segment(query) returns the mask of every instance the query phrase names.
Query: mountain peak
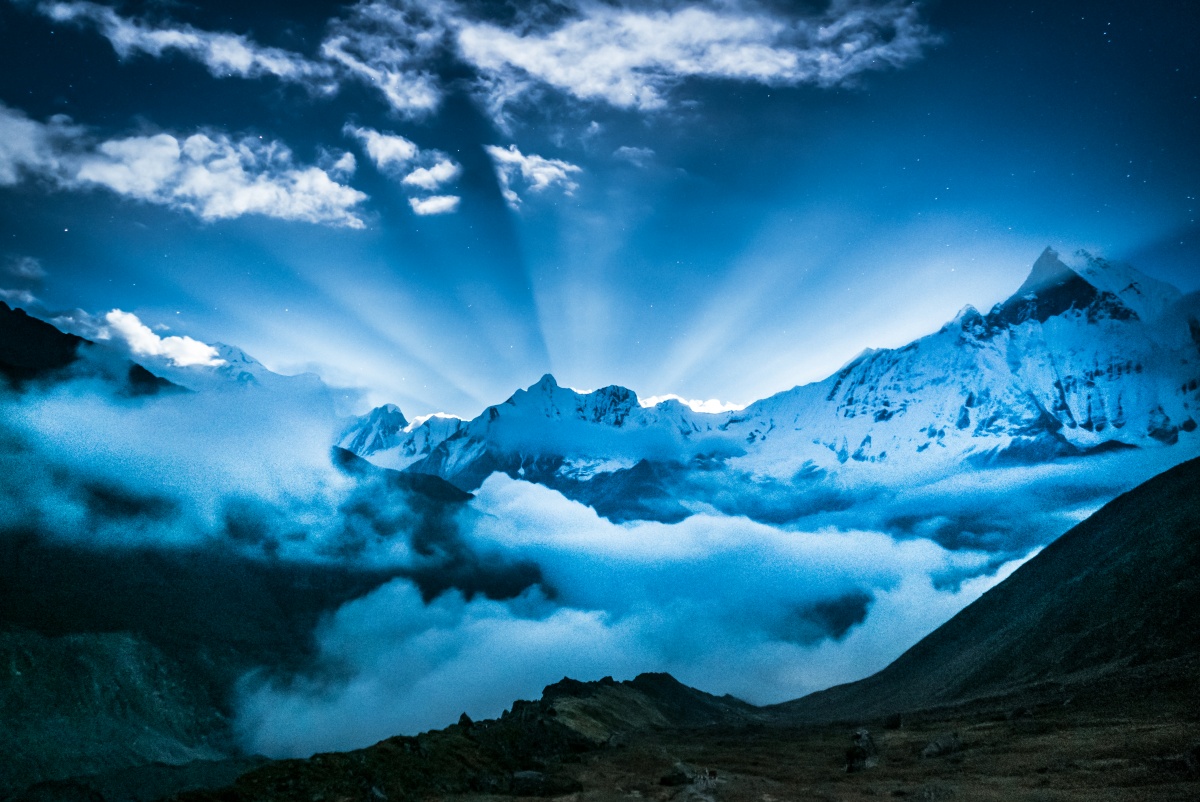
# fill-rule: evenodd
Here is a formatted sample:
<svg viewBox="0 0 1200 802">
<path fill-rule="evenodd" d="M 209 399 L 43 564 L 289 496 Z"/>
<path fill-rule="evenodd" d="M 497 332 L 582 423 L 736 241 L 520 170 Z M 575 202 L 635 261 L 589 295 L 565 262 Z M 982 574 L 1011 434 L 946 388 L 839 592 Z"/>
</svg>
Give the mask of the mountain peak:
<svg viewBox="0 0 1200 802">
<path fill-rule="evenodd" d="M 559 386 L 554 376 L 549 373 L 545 373 L 536 384 L 535 387 L 545 390 L 550 390 L 558 388 Z"/>
<path fill-rule="evenodd" d="M 1048 288 L 1060 285 L 1074 278 L 1078 278 L 1078 274 L 1061 260 L 1058 252 L 1048 245 L 1035 262 L 1029 275 L 1014 295 L 1015 298 L 1022 298 L 1032 293 L 1035 294 Z"/>
<path fill-rule="evenodd" d="M 397 405 L 389 403 L 373 409 L 367 414 L 355 419 L 345 430 L 338 446 L 361 456 L 365 456 L 389 449 L 397 444 L 409 423 Z"/>
</svg>

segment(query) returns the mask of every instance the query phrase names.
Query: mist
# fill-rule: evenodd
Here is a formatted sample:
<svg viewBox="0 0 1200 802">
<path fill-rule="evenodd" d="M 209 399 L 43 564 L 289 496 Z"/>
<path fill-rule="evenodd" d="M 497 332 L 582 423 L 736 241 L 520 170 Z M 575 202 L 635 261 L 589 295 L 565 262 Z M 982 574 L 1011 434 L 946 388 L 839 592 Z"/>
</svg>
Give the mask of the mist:
<svg viewBox="0 0 1200 802">
<path fill-rule="evenodd" d="M 0 408 L 0 529 L 92 549 L 212 549 L 268 564 L 364 569 L 379 573 L 349 600 L 316 616 L 310 656 L 284 671 L 267 664 L 242 676 L 235 693 L 236 729 L 244 750 L 279 758 L 366 746 L 389 736 L 446 726 L 463 713 L 488 718 L 565 676 L 587 680 L 665 670 L 691 686 L 761 704 L 784 701 L 879 670 L 1116 494 L 1191 454 L 1182 448 L 1135 451 L 1029 467 L 984 470 L 897 485 L 823 479 L 812 487 L 820 502 L 781 523 L 713 503 L 674 523 L 637 520 L 615 523 L 552 489 L 494 473 L 472 497 L 436 479 L 381 470 L 347 454 L 331 460 L 330 445 L 342 425 L 327 389 L 311 383 L 284 393 L 245 386 L 129 399 L 98 380 L 80 380 L 8 394 Z M 769 485 L 755 497 L 769 501 Z"/>
</svg>

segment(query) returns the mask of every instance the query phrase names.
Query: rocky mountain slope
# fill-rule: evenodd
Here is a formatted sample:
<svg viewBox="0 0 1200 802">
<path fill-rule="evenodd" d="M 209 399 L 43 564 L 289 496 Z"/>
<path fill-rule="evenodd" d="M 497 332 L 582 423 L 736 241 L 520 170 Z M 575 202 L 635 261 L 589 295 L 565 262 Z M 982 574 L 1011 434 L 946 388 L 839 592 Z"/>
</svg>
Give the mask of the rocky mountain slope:
<svg viewBox="0 0 1200 802">
<path fill-rule="evenodd" d="M 805 494 L 814 479 L 832 475 L 881 481 L 918 472 L 952 472 L 963 467 L 1031 463 L 1122 448 L 1160 448 L 1187 439 L 1180 460 L 1194 453 L 1200 393 L 1200 302 L 1129 267 L 1082 254 L 1072 267 L 1047 248 L 1015 294 L 985 314 L 968 307 L 938 331 L 901 348 L 865 352 L 825 381 L 797 387 L 733 412 L 702 413 L 672 399 L 646 408 L 629 389 L 613 386 L 586 393 L 560 387 L 550 375 L 469 421 L 437 417 L 407 424 L 395 406 L 376 410 L 349 428 L 339 444 L 380 465 L 440 476 L 471 491 L 495 471 L 556 488 L 616 520 L 632 518 L 681 519 L 699 504 L 721 504 L 710 492 L 713 474 L 746 497 L 764 482 Z M 755 517 L 753 503 L 735 511 Z"/>
<path fill-rule="evenodd" d="M 86 339 L 62 332 L 50 324 L 32 317 L 22 310 L 0 302 L 0 386 L 21 388 L 33 383 L 72 378 L 89 378 L 102 380 L 125 396 L 145 396 L 167 391 L 177 391 L 181 388 L 136 364 Z"/>
<path fill-rule="evenodd" d="M 1179 661 L 1182 679 L 1195 700 L 1200 702 L 1200 675 L 1195 674 L 1200 648 L 1200 460 L 1191 460 L 1124 494 L 1045 548 L 1042 552 L 876 675 L 784 704 L 776 709 L 803 720 L 865 718 L 953 704 L 1035 688 L 1053 688 Z"/>
</svg>

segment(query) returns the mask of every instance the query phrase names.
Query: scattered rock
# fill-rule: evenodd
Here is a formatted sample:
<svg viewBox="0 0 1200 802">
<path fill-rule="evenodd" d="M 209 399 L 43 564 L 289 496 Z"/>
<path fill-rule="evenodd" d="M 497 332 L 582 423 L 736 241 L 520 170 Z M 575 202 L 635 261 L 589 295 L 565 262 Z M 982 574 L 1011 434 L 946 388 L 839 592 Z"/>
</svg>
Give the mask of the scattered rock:
<svg viewBox="0 0 1200 802">
<path fill-rule="evenodd" d="M 511 792 L 517 796 L 528 796 L 547 797 L 560 796 L 581 791 L 582 787 L 581 783 L 569 777 L 558 775 L 549 775 L 536 771 L 517 771 L 512 776 Z"/>
<path fill-rule="evenodd" d="M 938 736 L 924 747 L 921 752 L 921 758 L 936 758 L 956 753 L 962 750 L 963 747 L 962 742 L 957 733 L 947 733 Z"/>
<path fill-rule="evenodd" d="M 694 779 L 691 774 L 681 769 L 678 769 L 660 778 L 659 784 L 668 787 L 678 787 L 692 784 Z"/>
<path fill-rule="evenodd" d="M 863 727 L 851 733 L 853 744 L 846 752 L 847 765 L 845 770 L 849 773 L 859 772 L 874 767 L 878 764 L 878 750 L 869 732 Z"/>
</svg>

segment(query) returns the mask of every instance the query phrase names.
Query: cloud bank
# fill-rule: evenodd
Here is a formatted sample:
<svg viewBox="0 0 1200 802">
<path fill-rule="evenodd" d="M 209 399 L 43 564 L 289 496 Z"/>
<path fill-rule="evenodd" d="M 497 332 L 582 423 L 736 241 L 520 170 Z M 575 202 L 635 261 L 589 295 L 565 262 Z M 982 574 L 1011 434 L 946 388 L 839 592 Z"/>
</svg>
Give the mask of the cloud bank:
<svg viewBox="0 0 1200 802">
<path fill-rule="evenodd" d="M 374 742 L 393 734 L 445 726 L 464 711 L 475 718 L 495 716 L 517 698 L 536 698 L 544 686 L 565 676 L 592 680 L 608 674 L 627 679 L 643 671 L 669 671 L 687 684 L 761 703 L 779 701 L 874 672 L 1016 568 L 1024 557 L 987 570 L 987 554 L 948 551 L 926 540 L 898 541 L 883 533 L 858 531 L 788 531 L 725 516 L 698 517 L 676 525 L 650 524 L 616 525 L 544 488 L 494 475 L 480 490 L 469 514 L 472 543 L 535 561 L 558 595 L 548 600 L 537 587 L 510 601 L 466 600 L 451 592 L 426 605 L 407 581 L 399 580 L 343 607 L 317 635 L 327 672 L 282 683 L 249 678 L 243 687 L 240 724 L 247 747 L 273 755 L 295 755 Z M 942 574 L 965 570 L 979 576 L 958 585 L 938 584 Z"/>
<path fill-rule="evenodd" d="M 118 398 L 96 381 L 82 380 L 4 398 L 0 408 L 0 506 L 9 512 L 0 532 L 30 532 L 95 548 L 217 546 L 261 559 L 386 569 L 396 579 L 336 611 L 316 633 L 319 661 L 294 677 L 253 673 L 240 684 L 238 728 L 247 748 L 279 757 L 362 746 L 394 734 L 444 726 L 463 712 L 487 718 L 565 675 L 585 679 L 666 670 L 696 687 L 761 703 L 778 701 L 874 672 L 982 593 L 1095 505 L 1098 494 L 1119 492 L 1114 466 L 1090 461 L 944 480 L 916 488 L 845 487 L 843 502 L 784 526 L 755 521 L 715 505 L 675 524 L 639 521 L 617 524 L 545 487 L 493 474 L 471 500 L 446 504 L 412 492 L 395 476 L 364 465 L 339 469 L 330 463 L 329 446 L 339 428 L 328 389 L 304 383 L 280 393 L 232 382 L 202 392 L 136 399 Z M 122 313 L 115 318 L 132 349 L 159 337 Z M 1157 453 L 1119 457 L 1136 473 L 1168 458 Z M 1028 531 L 998 513 L 1019 508 Z"/>
</svg>

